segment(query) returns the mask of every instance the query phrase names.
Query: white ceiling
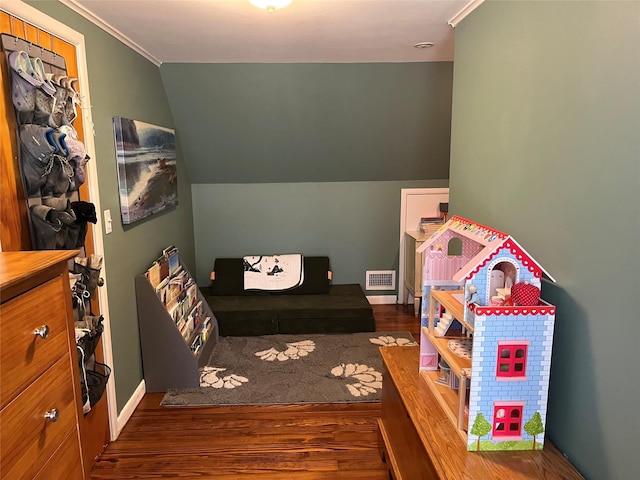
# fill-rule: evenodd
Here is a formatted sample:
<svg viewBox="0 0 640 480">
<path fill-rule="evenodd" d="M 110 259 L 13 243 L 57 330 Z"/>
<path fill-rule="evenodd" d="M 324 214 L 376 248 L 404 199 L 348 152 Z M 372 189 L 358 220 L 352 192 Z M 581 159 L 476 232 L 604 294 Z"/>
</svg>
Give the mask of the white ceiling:
<svg viewBox="0 0 640 480">
<path fill-rule="evenodd" d="M 116 36 L 156 64 L 167 62 L 192 63 L 344 63 L 453 61 L 454 31 L 449 22 L 455 23 L 484 0 L 295 0 L 287 7 L 270 14 L 251 5 L 248 0 L 59 0 Z M 412 45 L 420 42 L 433 42 L 435 46 L 420 50 Z"/>
</svg>

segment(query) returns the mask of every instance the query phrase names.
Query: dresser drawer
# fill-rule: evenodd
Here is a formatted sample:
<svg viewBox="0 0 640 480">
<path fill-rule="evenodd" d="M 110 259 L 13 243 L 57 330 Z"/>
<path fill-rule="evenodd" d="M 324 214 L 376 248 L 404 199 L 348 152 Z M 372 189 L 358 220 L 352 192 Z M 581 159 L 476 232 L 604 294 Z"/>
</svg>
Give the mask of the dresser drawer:
<svg viewBox="0 0 640 480">
<path fill-rule="evenodd" d="M 66 439 L 33 480 L 50 480 L 54 479 L 75 480 L 83 480 L 83 472 L 80 453 L 79 442 L 77 432 L 74 430 L 68 435 Z"/>
<path fill-rule="evenodd" d="M 4 478 L 13 479 L 32 478 L 43 466 L 70 432 L 76 428 L 77 416 L 77 408 L 75 403 L 69 355 L 65 355 L 16 398 L 0 411 L 0 445 L 2 445 L 2 457 L 0 461 L 0 469 Z M 58 416 L 55 422 L 45 418 L 45 413 L 52 411 L 57 408 Z"/>
<path fill-rule="evenodd" d="M 0 326 L 0 408 L 4 406 L 48 368 L 68 351 L 68 326 L 72 325 L 72 320 L 67 318 L 67 309 L 62 282 L 64 279 L 57 277 L 1 305 Z M 48 338 L 43 338 L 33 333 L 45 325 L 48 327 Z"/>
</svg>

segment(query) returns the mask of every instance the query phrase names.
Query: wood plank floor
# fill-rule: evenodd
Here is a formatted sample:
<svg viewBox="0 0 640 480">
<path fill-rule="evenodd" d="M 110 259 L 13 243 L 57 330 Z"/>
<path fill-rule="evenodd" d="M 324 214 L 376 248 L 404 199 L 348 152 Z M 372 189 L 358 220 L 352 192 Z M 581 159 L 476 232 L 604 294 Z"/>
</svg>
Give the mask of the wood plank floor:
<svg viewBox="0 0 640 480">
<path fill-rule="evenodd" d="M 277 480 L 283 479 L 310 480 L 387 480 L 388 473 L 378 453 L 376 420 L 380 415 L 380 403 L 294 405 L 163 408 L 159 406 L 163 394 L 146 394 L 117 441 L 109 445 L 92 470 L 92 480 L 156 479 Z M 413 306 L 391 305 L 373 305 L 377 331 L 409 331 L 417 340 L 420 326 L 419 321 L 413 314 Z"/>
</svg>

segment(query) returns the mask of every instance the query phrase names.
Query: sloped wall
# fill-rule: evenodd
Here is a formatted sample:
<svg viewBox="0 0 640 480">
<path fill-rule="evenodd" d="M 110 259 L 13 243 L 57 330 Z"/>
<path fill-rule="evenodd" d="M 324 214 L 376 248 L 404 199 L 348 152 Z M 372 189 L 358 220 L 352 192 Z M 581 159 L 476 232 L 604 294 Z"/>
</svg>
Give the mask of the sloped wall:
<svg viewBox="0 0 640 480">
<path fill-rule="evenodd" d="M 448 185 L 452 68 L 451 62 L 424 64 L 162 64 L 161 73 L 181 139 L 193 185 L 198 283 L 206 286 L 215 257 L 294 252 L 330 256 L 337 283 L 359 283 L 365 288 L 365 270 L 397 269 L 401 188 L 444 187 Z"/>
<path fill-rule="evenodd" d="M 184 152 L 193 183 L 206 184 L 235 183 L 279 183 L 447 179 L 448 174 L 451 104 L 452 62 L 433 63 L 361 64 L 163 64 L 160 69 L 176 124 L 182 135 Z"/>
</svg>

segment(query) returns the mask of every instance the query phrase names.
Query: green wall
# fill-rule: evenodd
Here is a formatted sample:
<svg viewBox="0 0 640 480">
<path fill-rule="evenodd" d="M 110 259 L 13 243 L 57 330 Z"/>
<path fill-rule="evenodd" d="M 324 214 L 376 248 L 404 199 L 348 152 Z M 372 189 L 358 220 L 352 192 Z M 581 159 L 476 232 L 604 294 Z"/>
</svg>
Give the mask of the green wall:
<svg viewBox="0 0 640 480">
<path fill-rule="evenodd" d="M 350 64 L 162 64 L 161 72 L 176 123 L 182 134 L 184 151 L 193 183 L 211 184 L 230 183 L 279 183 L 448 179 L 450 134 L 452 62 L 436 63 Z"/>
<path fill-rule="evenodd" d="M 160 69 L 177 127 L 181 133 L 187 166 L 192 180 L 198 281 L 201 286 L 209 285 L 209 275 L 216 257 L 295 252 L 311 255 L 329 255 L 337 283 L 359 283 L 365 288 L 365 270 L 397 270 L 400 214 L 400 189 L 415 186 L 447 187 L 448 181 L 451 112 L 452 62 L 432 63 L 330 64 L 163 64 Z M 372 292 L 379 294 L 395 294 L 394 290 Z"/>
<path fill-rule="evenodd" d="M 429 64 L 245 65 L 168 64 L 159 68 L 58 2 L 30 1 L 31 5 L 85 35 L 94 126 L 101 209 L 110 209 L 114 220 L 114 233 L 103 236 L 118 409 L 122 409 L 142 380 L 134 281 L 167 244 L 177 245 L 187 266 L 197 273 L 199 283 L 206 286 L 215 257 L 256 253 L 293 251 L 330 256 L 337 282 L 365 284 L 365 269 L 397 269 L 400 198 L 401 188 L 447 187 L 451 110 L 452 63 Z M 179 207 L 124 228 L 119 220 L 119 204 L 112 122 L 117 115 L 177 129 L 178 148 Z"/>
<path fill-rule="evenodd" d="M 87 54 L 92 116 L 94 122 L 96 155 L 91 161 L 97 164 L 101 209 L 111 209 L 113 221 L 113 233 L 103 236 L 109 305 L 109 317 L 112 339 L 118 412 L 122 409 L 142 380 L 142 367 L 139 340 L 134 282 L 135 276 L 141 274 L 169 243 L 178 246 L 188 267 L 192 269 L 195 264 L 191 188 L 180 145 L 181 138 L 178 131 L 178 185 L 179 205 L 170 211 L 152 216 L 139 223 L 123 227 L 120 217 L 115 150 L 112 121 L 115 115 L 173 128 L 174 124 L 158 68 L 114 38 L 59 3 L 47 1 L 29 2 L 29 4 L 84 35 Z"/>
<path fill-rule="evenodd" d="M 398 270 L 401 188 L 441 188 L 447 186 L 447 181 L 338 182 L 279 184 L 248 184 L 192 185 L 198 282 L 201 286 L 210 285 L 209 276 L 216 258 L 237 257 L 254 254 L 297 253 L 329 256 L 333 274 L 333 284 L 360 283 L 365 288 L 365 270 Z M 377 295 L 392 295 L 395 291 L 366 292 Z"/>
<path fill-rule="evenodd" d="M 640 263 L 640 2 L 518 2 L 488 1 L 471 14 L 457 27 L 454 75 L 450 185 L 451 211 L 510 233 L 557 279 L 557 285 L 544 284 L 543 296 L 557 307 L 547 426 L 547 435 L 588 479 L 637 479 L 640 423 L 640 338 L 638 274 Z"/>
</svg>

